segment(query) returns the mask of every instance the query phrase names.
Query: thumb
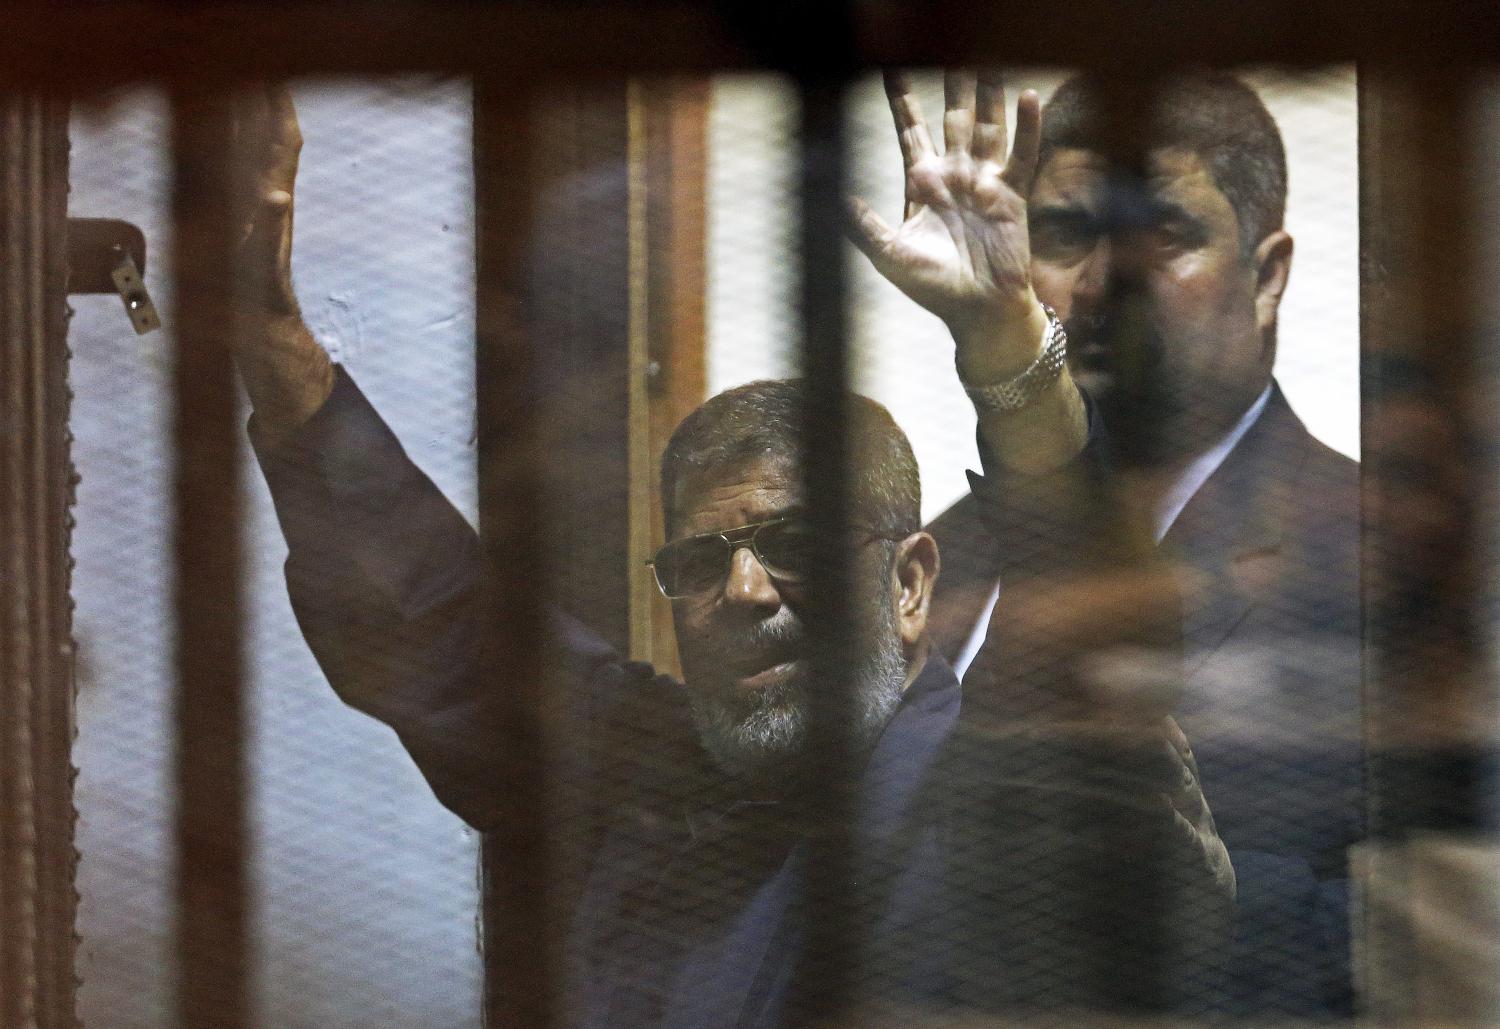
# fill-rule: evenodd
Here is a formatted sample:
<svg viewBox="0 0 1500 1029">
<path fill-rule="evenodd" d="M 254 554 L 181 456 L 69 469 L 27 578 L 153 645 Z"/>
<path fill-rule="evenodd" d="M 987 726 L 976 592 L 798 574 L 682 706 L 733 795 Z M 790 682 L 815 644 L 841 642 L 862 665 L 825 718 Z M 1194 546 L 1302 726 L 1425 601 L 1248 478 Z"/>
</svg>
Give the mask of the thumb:
<svg viewBox="0 0 1500 1029">
<path fill-rule="evenodd" d="M 882 275 L 889 277 L 888 270 L 891 266 L 890 249 L 895 237 L 895 232 L 884 219 L 860 198 L 851 196 L 845 200 L 845 216 L 846 234 Z"/>
</svg>

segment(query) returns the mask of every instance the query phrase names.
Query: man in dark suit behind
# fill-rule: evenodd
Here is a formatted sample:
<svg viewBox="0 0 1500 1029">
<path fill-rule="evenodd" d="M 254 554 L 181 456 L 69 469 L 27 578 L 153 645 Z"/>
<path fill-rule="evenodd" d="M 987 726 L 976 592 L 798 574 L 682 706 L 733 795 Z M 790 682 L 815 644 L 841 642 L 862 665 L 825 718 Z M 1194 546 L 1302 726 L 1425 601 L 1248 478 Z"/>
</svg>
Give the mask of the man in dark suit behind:
<svg viewBox="0 0 1500 1029">
<path fill-rule="evenodd" d="M 1130 176 L 1108 163 L 1098 90 L 1081 78 L 1062 85 L 1045 108 L 1035 178 L 1014 185 L 1029 243 L 1029 289 L 1067 328 L 1067 365 L 1110 433 L 1119 504 L 1184 572 L 1186 691 L 1177 714 L 1198 755 L 1203 781 L 1239 876 L 1239 939 L 1224 969 L 1223 1010 L 1235 1014 L 1324 1016 L 1351 1014 L 1347 851 L 1364 831 L 1361 793 L 1357 465 L 1311 437 L 1273 380 L 1278 305 L 1289 276 L 1293 241 L 1281 225 L 1286 194 L 1285 156 L 1278 128 L 1254 92 L 1227 74 L 1172 78 L 1158 94 L 1144 175 Z M 965 336 L 974 334 L 974 305 L 955 304 L 951 284 L 985 265 L 973 256 L 995 253 L 986 234 L 1007 218 L 1004 195 L 978 205 L 930 191 L 922 150 L 933 146 L 902 123 L 901 110 L 916 103 L 903 79 L 889 81 L 908 170 L 908 205 L 904 224 L 893 230 L 860 205 L 855 239 L 885 277 L 947 322 L 959 344 L 959 373 L 979 405 L 985 388 L 1008 385 L 965 362 Z M 933 598 L 934 642 L 962 673 L 983 644 L 1000 591 L 998 553 L 970 494 L 931 525 L 948 569 Z M 964 132 L 964 104 L 951 79 L 943 133 Z M 959 255 L 945 268 L 933 255 Z"/>
</svg>

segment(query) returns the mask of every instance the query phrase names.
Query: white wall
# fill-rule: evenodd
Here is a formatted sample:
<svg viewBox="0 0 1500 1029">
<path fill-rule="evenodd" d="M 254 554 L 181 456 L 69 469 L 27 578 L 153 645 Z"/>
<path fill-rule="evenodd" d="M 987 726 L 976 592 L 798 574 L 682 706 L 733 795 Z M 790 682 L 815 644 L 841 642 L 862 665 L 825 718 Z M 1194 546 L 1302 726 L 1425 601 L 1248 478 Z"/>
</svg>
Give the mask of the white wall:
<svg viewBox="0 0 1500 1029">
<path fill-rule="evenodd" d="M 72 123 L 72 215 L 122 217 L 143 227 L 148 241 L 147 281 L 165 320 L 165 332 L 137 338 L 116 295 L 74 297 L 71 329 L 74 451 L 79 473 L 73 586 L 81 660 L 76 740 L 81 1018 L 91 1028 L 172 1026 L 172 652 L 168 366 L 172 315 L 168 110 L 160 92 L 141 90 L 81 102 Z M 476 944 L 475 836 L 437 802 L 390 729 L 342 705 L 327 685 L 292 618 L 281 568 L 286 553 L 259 471 L 246 466 L 249 755 L 255 1024 L 291 1028 L 479 1025 L 481 973 Z M 416 460 L 468 512 L 474 507 L 472 193 L 469 92 L 464 83 L 387 79 L 377 82 L 302 84 L 296 91 L 306 140 L 299 188 L 295 278 L 310 323 L 396 427 Z"/>
</svg>

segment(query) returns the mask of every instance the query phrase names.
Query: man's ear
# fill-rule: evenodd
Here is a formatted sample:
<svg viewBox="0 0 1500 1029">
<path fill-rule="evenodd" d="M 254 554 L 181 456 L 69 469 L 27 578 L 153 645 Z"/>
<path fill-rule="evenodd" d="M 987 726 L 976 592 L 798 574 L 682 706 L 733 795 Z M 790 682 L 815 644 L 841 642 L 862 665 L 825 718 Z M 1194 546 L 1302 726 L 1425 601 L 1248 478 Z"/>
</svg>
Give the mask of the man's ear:
<svg viewBox="0 0 1500 1029">
<path fill-rule="evenodd" d="M 892 587 L 898 628 L 904 646 L 910 648 L 916 645 L 925 633 L 932 592 L 940 569 L 940 561 L 937 544 L 932 536 L 924 531 L 919 531 L 900 541 L 896 555 Z"/>
<path fill-rule="evenodd" d="M 1280 302 L 1288 282 L 1293 252 L 1293 238 L 1284 230 L 1278 229 L 1265 237 L 1257 246 L 1252 259 L 1256 277 L 1255 296 L 1257 326 L 1263 335 L 1275 326 Z"/>
</svg>

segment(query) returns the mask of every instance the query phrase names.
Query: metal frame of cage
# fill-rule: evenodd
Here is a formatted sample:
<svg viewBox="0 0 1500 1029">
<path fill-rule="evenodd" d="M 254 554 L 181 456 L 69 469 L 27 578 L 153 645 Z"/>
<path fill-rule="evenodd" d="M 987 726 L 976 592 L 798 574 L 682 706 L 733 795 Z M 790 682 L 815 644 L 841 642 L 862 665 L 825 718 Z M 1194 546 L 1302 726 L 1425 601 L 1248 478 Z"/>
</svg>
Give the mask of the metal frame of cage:
<svg viewBox="0 0 1500 1029">
<path fill-rule="evenodd" d="M 1041 61 L 1103 70 L 1120 83 L 1111 112 L 1120 156 L 1128 162 L 1151 75 L 1172 64 L 1360 61 L 1362 385 L 1366 408 L 1380 396 L 1382 368 L 1393 359 L 1421 364 L 1454 396 L 1461 419 L 1481 432 L 1487 423 L 1472 381 L 1482 331 L 1474 293 L 1467 76 L 1500 56 L 1492 13 L 1467 4 L 1413 5 L 1394 0 L 1225 6 L 1181 0 L 1144 7 L 1133 19 L 1108 0 L 1084 0 L 1060 6 L 832 4 L 813 12 L 784 5 L 689 3 L 567 4 L 347 3 L 13 4 L 0 11 L 0 79 L 4 100 L 4 461 L 0 468 L 4 678 L 0 680 L 4 809 L 0 811 L 0 1021 L 17 1027 L 74 1025 L 70 641 L 67 612 L 68 447 L 59 191 L 65 187 L 65 97 L 134 80 L 163 79 L 173 92 L 178 343 L 175 394 L 178 729 L 178 947 L 181 1025 L 248 1025 L 243 728 L 234 405 L 231 366 L 232 225 L 218 200 L 238 176 L 224 96 L 237 82 L 258 78 L 438 69 L 475 77 L 479 430 L 483 534 L 496 571 L 491 625 L 508 627 L 491 651 L 517 682 L 542 684 L 536 640 L 540 613 L 523 599 L 539 571 L 540 528 L 524 502 L 535 483 L 536 402 L 525 386 L 530 353 L 524 316 L 515 303 L 532 197 L 525 185 L 528 100 L 555 78 L 773 68 L 792 72 L 801 87 L 802 266 L 827 271 L 802 283 L 804 366 L 820 402 L 807 426 L 814 518 L 838 525 L 845 500 L 841 388 L 847 376 L 839 207 L 843 190 L 842 85 L 857 70 L 874 65 Z M 549 868 L 544 697 L 528 689 L 513 693 L 517 767 L 511 835 L 486 884 L 486 904 L 506 907 L 506 928 L 489 927 L 487 1018 L 491 1025 L 551 1026 L 558 1006 L 544 941 L 554 921 L 539 888 Z M 834 890 L 814 889 L 826 932 L 845 933 Z M 1370 650 L 1364 688 L 1374 698 L 1386 685 L 1379 655 Z M 836 603 L 815 616 L 827 639 L 844 639 Z M 837 881 L 842 854 L 836 840 L 820 858 L 825 884 Z M 835 1012 L 849 969 L 829 970 L 826 1010 Z M 822 570 L 821 596 L 842 597 L 838 563 Z M 1375 643 L 1397 630 L 1376 624 L 1366 634 Z M 1367 558 L 1382 528 L 1366 527 Z"/>
</svg>

